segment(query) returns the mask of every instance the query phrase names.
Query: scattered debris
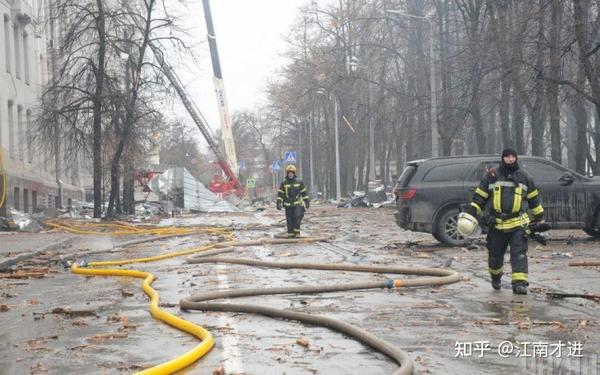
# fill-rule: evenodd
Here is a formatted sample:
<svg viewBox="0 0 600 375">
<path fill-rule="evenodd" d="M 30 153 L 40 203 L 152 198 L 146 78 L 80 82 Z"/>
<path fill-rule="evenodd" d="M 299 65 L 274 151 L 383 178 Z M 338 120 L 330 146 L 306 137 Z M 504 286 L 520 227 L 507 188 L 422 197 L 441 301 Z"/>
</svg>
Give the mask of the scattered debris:
<svg viewBox="0 0 600 375">
<path fill-rule="evenodd" d="M 0 312 L 6 312 L 10 310 L 9 306 L 6 304 L 0 304 Z"/>
<path fill-rule="evenodd" d="M 600 266 L 600 261 L 591 261 L 587 260 L 589 261 L 577 261 L 571 262 L 567 265 L 572 266 Z"/>
<path fill-rule="evenodd" d="M 568 298 L 582 298 L 592 300 L 598 303 L 600 303 L 600 295 L 582 294 L 570 293 L 550 292 L 546 292 L 546 295 L 551 298 L 559 299 Z"/>
<path fill-rule="evenodd" d="M 31 366 L 30 370 L 30 374 L 34 375 L 35 374 L 46 374 L 48 373 L 48 369 L 41 363 L 37 363 L 37 364 Z"/>
<path fill-rule="evenodd" d="M 88 317 L 92 316 L 96 317 L 97 315 L 95 311 L 93 310 L 72 310 L 72 308 L 67 306 L 68 307 L 59 307 L 55 308 L 50 311 L 51 314 L 62 315 L 69 316 L 67 317 L 74 318 Z"/>
<path fill-rule="evenodd" d="M 476 325 L 509 325 L 509 322 L 499 319 L 489 319 L 487 320 L 475 320 L 474 323 Z"/>
<path fill-rule="evenodd" d="M 178 304 L 173 303 L 169 303 L 163 302 L 159 304 L 159 307 L 168 308 L 174 308 L 178 306 Z"/>
<path fill-rule="evenodd" d="M 9 210 L 9 218 L 4 220 L 2 226 L 8 230 L 12 231 L 16 231 L 34 233 L 39 233 L 42 229 L 42 223 L 45 217 L 44 213 L 40 214 L 27 214 L 23 212 L 13 209 Z"/>
<path fill-rule="evenodd" d="M 567 252 L 555 252 L 551 253 L 551 256 L 556 258 L 560 257 L 569 258 L 573 258 L 573 255 L 571 253 Z"/>
<path fill-rule="evenodd" d="M 306 348 L 310 347 L 309 346 L 309 341 L 307 339 L 303 338 L 298 338 L 295 343 Z"/>
<path fill-rule="evenodd" d="M 225 375 L 225 370 L 223 366 L 214 369 L 212 373 L 214 375 Z"/>
<path fill-rule="evenodd" d="M 21 279 L 38 278 L 42 278 L 46 277 L 50 273 L 55 273 L 46 268 L 41 268 L 37 269 L 21 269 L 11 272 L 0 272 L 0 279 Z"/>
<path fill-rule="evenodd" d="M 28 352 L 46 352 L 51 350 L 47 348 L 46 343 L 47 345 L 47 340 L 43 338 L 38 338 L 34 339 L 31 339 L 25 342 L 25 345 L 23 349 Z"/>
<path fill-rule="evenodd" d="M 91 343 L 100 343 L 117 339 L 123 339 L 128 337 L 128 334 L 120 332 L 115 332 L 117 333 L 99 334 L 95 335 L 87 338 L 86 340 Z"/>
</svg>

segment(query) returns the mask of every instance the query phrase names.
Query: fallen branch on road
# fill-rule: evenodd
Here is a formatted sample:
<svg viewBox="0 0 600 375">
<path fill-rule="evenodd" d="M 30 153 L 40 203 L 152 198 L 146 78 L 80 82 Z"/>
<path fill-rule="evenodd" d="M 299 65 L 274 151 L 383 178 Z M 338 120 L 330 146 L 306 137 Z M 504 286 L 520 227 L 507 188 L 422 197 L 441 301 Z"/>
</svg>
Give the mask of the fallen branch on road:
<svg viewBox="0 0 600 375">
<path fill-rule="evenodd" d="M 575 262 L 571 262 L 567 265 L 572 266 L 600 266 L 600 261 L 573 261 Z"/>
</svg>

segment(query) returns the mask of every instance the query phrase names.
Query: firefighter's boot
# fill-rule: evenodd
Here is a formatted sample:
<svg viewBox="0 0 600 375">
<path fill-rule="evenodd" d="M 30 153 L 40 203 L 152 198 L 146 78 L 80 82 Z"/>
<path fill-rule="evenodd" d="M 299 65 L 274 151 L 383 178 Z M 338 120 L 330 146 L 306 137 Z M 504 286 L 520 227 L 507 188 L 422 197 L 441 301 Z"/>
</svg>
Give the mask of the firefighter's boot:
<svg viewBox="0 0 600 375">
<path fill-rule="evenodd" d="M 491 284 L 494 290 L 500 290 L 501 288 L 501 275 L 492 275 L 491 280 Z"/>
</svg>

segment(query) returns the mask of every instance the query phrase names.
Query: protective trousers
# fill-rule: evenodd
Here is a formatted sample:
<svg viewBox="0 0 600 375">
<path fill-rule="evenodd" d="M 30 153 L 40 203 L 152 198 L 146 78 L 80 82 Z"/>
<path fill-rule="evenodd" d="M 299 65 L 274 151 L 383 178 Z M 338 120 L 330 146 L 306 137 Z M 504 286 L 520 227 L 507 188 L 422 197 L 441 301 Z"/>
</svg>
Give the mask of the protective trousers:
<svg viewBox="0 0 600 375">
<path fill-rule="evenodd" d="M 293 206 L 286 208 L 286 216 L 288 237 L 294 237 L 300 235 L 300 225 L 304 215 L 304 206 Z"/>
<path fill-rule="evenodd" d="M 509 245 L 510 245 L 510 257 L 512 273 L 512 285 L 528 285 L 528 262 L 527 257 L 528 239 L 523 228 L 519 228 L 513 231 L 505 232 L 490 228 L 487 238 L 487 246 L 489 253 L 488 263 L 490 272 L 492 279 L 501 279 L 503 272 L 504 256 Z"/>
</svg>

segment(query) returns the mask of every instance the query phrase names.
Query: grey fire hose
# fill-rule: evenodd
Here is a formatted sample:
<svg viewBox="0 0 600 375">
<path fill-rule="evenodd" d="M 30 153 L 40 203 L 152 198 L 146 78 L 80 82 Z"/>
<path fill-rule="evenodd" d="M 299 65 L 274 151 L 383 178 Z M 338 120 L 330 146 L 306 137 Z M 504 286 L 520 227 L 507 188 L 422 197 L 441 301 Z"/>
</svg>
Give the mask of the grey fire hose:
<svg viewBox="0 0 600 375">
<path fill-rule="evenodd" d="M 292 287 L 236 289 L 214 292 L 208 292 L 195 294 L 181 300 L 179 304 L 182 310 L 216 311 L 258 314 L 276 318 L 291 320 L 326 327 L 349 336 L 386 355 L 401 366 L 392 375 L 413 374 L 413 362 L 409 355 L 404 351 L 363 329 L 336 319 L 288 310 L 283 310 L 255 304 L 239 304 L 208 302 L 213 300 L 251 296 L 285 294 L 302 294 L 331 292 L 372 289 L 378 289 L 451 284 L 460 281 L 461 277 L 456 271 L 436 268 L 368 266 L 349 264 L 324 264 L 271 262 L 248 259 L 213 257 L 216 253 L 231 252 L 232 248 L 228 248 L 202 254 L 188 258 L 186 262 L 195 264 L 206 263 L 220 263 L 239 264 L 251 266 L 286 269 L 301 269 L 330 270 L 387 274 L 401 274 L 427 276 L 433 276 L 416 279 L 388 279 L 380 281 L 342 284 Z"/>
</svg>

